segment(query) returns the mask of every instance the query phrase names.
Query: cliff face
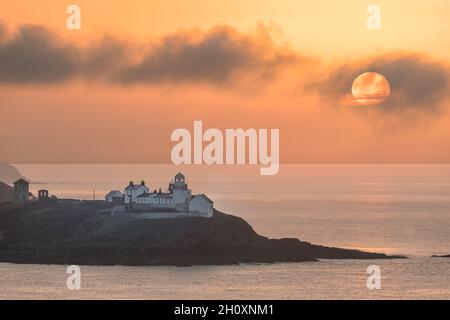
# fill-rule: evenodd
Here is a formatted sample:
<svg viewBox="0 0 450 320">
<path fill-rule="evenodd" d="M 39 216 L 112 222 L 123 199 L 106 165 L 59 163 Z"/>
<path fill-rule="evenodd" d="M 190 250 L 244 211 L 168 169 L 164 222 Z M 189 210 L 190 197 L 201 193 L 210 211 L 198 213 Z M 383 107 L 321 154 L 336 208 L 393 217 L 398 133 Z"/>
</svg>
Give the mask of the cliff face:
<svg viewBox="0 0 450 320">
<path fill-rule="evenodd" d="M 215 211 L 213 218 L 189 218 L 154 220 L 137 219 L 128 217 L 113 217 L 95 212 L 103 206 L 99 203 L 88 202 L 47 200 L 3 212 L 0 218 L 0 262 L 60 264 L 117 265 L 163 265 L 234 264 L 244 262 L 288 262 L 311 261 L 321 258 L 346 259 L 365 259 L 390 258 L 384 254 L 366 253 L 360 251 L 323 247 L 293 239 L 271 239 L 258 235 L 247 222 L 241 218 Z"/>
<path fill-rule="evenodd" d="M 2 182 L 0 182 L 0 203 L 6 202 L 10 202 L 14 201 L 14 188 Z"/>
</svg>

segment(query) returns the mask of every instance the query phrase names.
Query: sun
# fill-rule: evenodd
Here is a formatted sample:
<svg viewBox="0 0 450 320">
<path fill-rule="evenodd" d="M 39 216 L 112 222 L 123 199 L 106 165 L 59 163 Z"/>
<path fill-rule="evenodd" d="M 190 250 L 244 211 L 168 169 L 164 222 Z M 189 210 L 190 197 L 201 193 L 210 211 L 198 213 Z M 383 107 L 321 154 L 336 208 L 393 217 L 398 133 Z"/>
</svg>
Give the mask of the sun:
<svg viewBox="0 0 450 320">
<path fill-rule="evenodd" d="M 367 72 L 358 76 L 354 81 L 352 85 L 352 94 L 354 99 L 361 105 L 365 105 L 376 104 L 384 101 L 390 97 L 391 91 L 390 85 L 387 79 L 382 75 L 378 73 L 372 72 Z"/>
</svg>

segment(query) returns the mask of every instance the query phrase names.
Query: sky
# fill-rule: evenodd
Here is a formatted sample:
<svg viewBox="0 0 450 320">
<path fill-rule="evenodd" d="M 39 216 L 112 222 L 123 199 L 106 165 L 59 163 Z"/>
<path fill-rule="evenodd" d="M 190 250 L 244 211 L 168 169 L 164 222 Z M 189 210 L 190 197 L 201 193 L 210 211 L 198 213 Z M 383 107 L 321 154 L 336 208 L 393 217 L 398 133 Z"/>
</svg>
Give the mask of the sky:
<svg viewBox="0 0 450 320">
<path fill-rule="evenodd" d="M 170 133 L 179 127 L 192 130 L 193 120 L 202 120 L 204 128 L 275 128 L 280 129 L 280 159 L 286 163 L 450 163 L 450 117 L 449 89 L 450 25 L 450 0 L 330 1 L 205 0 L 49 1 L 1 0 L 0 23 L 0 161 L 15 163 L 170 163 Z M 379 72 L 390 82 L 391 96 L 382 103 L 360 106 L 351 96 L 352 82 L 363 72 Z M 81 30 L 68 30 L 66 7 L 76 3 L 81 9 Z M 368 17 L 367 9 L 373 3 L 381 8 L 381 30 L 369 30 L 366 25 Z"/>
</svg>

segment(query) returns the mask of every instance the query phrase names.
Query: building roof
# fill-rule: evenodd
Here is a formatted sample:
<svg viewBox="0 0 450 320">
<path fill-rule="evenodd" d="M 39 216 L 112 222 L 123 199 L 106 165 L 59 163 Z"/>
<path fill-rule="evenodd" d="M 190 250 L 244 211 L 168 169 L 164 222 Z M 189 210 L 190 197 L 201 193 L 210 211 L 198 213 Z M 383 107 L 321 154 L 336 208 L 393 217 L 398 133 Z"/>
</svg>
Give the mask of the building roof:
<svg viewBox="0 0 450 320">
<path fill-rule="evenodd" d="M 155 195 L 155 198 L 160 198 L 171 199 L 173 198 L 172 194 L 168 193 L 159 193 Z"/>
<path fill-rule="evenodd" d="M 148 188 L 144 185 L 138 184 L 134 184 L 132 185 L 128 185 L 125 189 L 125 190 L 132 189 L 137 189 L 141 187 Z"/>
<path fill-rule="evenodd" d="M 138 198 L 164 198 L 169 199 L 173 198 L 172 194 L 168 193 L 144 193 L 140 195 L 139 194 Z"/>
<path fill-rule="evenodd" d="M 140 195 L 136 197 L 139 198 L 145 198 L 152 197 L 156 194 L 154 193 L 142 193 L 144 194 L 140 194 Z"/>
<path fill-rule="evenodd" d="M 208 197 L 204 194 L 200 194 L 198 195 L 193 195 L 192 198 L 193 199 L 197 197 L 199 197 L 203 198 L 207 201 L 211 203 L 213 203 L 213 201 Z"/>
<path fill-rule="evenodd" d="M 124 196 L 120 191 L 116 190 L 113 190 L 109 192 L 105 197 L 108 197 L 123 198 Z"/>
<path fill-rule="evenodd" d="M 175 182 L 177 179 L 181 179 L 184 180 L 185 178 L 185 176 L 180 172 L 178 172 L 175 176 Z"/>
<path fill-rule="evenodd" d="M 18 179 L 18 180 L 13 183 L 15 184 L 29 184 L 29 182 L 23 178 L 22 178 Z"/>
</svg>

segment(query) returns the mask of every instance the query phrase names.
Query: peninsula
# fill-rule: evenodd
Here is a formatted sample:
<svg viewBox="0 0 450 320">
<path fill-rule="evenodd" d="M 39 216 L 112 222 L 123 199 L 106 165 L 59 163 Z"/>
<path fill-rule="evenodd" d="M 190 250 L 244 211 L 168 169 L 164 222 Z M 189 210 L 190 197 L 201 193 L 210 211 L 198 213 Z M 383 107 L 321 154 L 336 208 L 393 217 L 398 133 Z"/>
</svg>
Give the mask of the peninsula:
<svg viewBox="0 0 450 320">
<path fill-rule="evenodd" d="M 123 215 L 112 218 L 109 214 L 97 212 L 104 206 L 102 202 L 48 199 L 4 211 L 0 214 L 0 262 L 46 264 L 113 265 L 172 265 L 177 266 L 200 265 L 223 265 L 243 263 L 265 263 L 314 261 L 318 259 L 380 259 L 399 258 L 382 254 L 327 247 L 316 245 L 296 239 L 271 239 L 257 234 L 249 224 L 241 218 L 214 210 L 212 218 L 190 217 L 171 219 L 140 219 Z"/>
<path fill-rule="evenodd" d="M 169 185 L 169 192 L 155 191 L 151 192 L 144 182 L 137 184 L 131 183 L 121 192 L 115 189 L 107 194 L 104 201 L 71 200 L 48 197 L 48 190 L 39 190 L 38 198 L 29 196 L 28 182 L 22 179 L 18 180 L 14 184 L 16 202 L 0 206 L 0 262 L 44 264 L 112 265 L 128 265 L 132 266 L 153 265 L 172 265 L 177 266 L 200 265 L 223 265 L 243 263 L 262 263 L 314 261 L 320 259 L 382 259 L 401 258 L 396 256 L 321 246 L 292 238 L 270 239 L 256 233 L 248 223 L 241 218 L 220 212 L 213 207 L 213 202 L 205 195 L 192 195 L 182 174 L 178 173 Z"/>
</svg>

